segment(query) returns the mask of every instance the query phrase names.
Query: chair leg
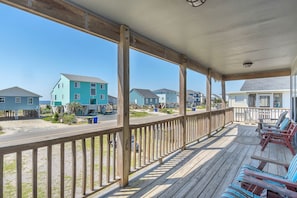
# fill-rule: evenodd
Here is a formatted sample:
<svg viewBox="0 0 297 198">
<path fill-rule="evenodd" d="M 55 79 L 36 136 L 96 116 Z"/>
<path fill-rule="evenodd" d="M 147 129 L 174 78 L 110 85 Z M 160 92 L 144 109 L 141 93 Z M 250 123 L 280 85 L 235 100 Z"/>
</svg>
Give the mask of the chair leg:
<svg viewBox="0 0 297 198">
<path fill-rule="evenodd" d="M 269 134 L 266 138 L 266 140 L 265 138 L 263 144 L 262 142 L 262 147 L 261 151 L 265 151 L 264 150 L 266 147 L 271 138 L 271 137 Z"/>
</svg>

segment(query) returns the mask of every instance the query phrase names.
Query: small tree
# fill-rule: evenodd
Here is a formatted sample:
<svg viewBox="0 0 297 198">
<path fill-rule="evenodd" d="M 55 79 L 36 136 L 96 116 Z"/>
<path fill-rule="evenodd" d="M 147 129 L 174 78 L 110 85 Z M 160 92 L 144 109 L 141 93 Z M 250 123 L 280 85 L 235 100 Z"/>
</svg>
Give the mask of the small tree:
<svg viewBox="0 0 297 198">
<path fill-rule="evenodd" d="M 73 102 L 68 104 L 68 108 L 69 114 L 75 114 L 79 111 L 82 111 L 83 109 L 82 105 L 78 102 Z"/>
</svg>

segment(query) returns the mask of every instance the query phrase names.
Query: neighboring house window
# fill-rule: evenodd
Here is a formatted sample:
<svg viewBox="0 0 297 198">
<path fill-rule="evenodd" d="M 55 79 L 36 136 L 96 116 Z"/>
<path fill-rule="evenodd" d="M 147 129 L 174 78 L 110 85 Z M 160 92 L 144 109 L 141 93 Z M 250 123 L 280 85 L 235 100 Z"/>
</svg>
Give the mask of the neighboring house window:
<svg viewBox="0 0 297 198">
<path fill-rule="evenodd" d="M 151 97 L 150 100 L 151 104 L 153 101 L 153 99 Z"/>
<path fill-rule="evenodd" d="M 91 94 L 90 92 L 91 96 L 95 96 L 96 94 L 96 83 L 91 83 Z"/>
<path fill-rule="evenodd" d="M 105 84 L 100 84 L 100 89 L 103 90 L 105 89 Z"/>
<path fill-rule="evenodd" d="M 282 106 L 282 94 L 280 93 L 277 93 L 273 94 L 273 107 L 277 107 L 281 108 Z"/>
<path fill-rule="evenodd" d="M 15 103 L 21 103 L 21 97 L 15 97 Z"/>
<path fill-rule="evenodd" d="M 64 94 L 62 94 L 62 99 L 64 99 Z"/>
<path fill-rule="evenodd" d="M 260 107 L 270 107 L 270 96 L 260 96 Z"/>
<path fill-rule="evenodd" d="M 75 94 L 74 97 L 75 100 L 80 100 L 80 94 Z"/>
<path fill-rule="evenodd" d="M 5 97 L 0 97 L 0 103 L 5 103 Z"/>
<path fill-rule="evenodd" d="M 55 100 L 57 100 L 57 95 L 54 96 Z"/>
<path fill-rule="evenodd" d="M 60 84 L 58 84 L 58 88 L 60 88 Z"/>
<path fill-rule="evenodd" d="M 90 99 L 90 104 L 96 104 L 96 99 Z"/>
<path fill-rule="evenodd" d="M 62 87 L 63 89 L 64 85 L 62 82 Z"/>
<path fill-rule="evenodd" d="M 242 96 L 235 96 L 235 102 L 240 102 L 244 101 L 244 97 Z"/>
<path fill-rule="evenodd" d="M 80 88 L 80 82 L 74 82 L 74 87 L 76 88 Z"/>
<path fill-rule="evenodd" d="M 103 94 L 101 94 L 100 97 L 101 100 L 105 100 L 105 95 Z"/>
<path fill-rule="evenodd" d="M 146 104 L 150 103 L 149 102 L 149 99 L 148 98 L 144 99 L 146 100 Z"/>
<path fill-rule="evenodd" d="M 33 98 L 28 98 L 28 105 L 32 105 L 33 103 Z"/>
</svg>

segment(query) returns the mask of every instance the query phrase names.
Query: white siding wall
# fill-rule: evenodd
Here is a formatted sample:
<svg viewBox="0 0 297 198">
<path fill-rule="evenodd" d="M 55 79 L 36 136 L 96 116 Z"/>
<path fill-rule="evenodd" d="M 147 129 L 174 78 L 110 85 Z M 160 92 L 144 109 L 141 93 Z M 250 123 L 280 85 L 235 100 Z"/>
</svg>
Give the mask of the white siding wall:
<svg viewBox="0 0 297 198">
<path fill-rule="evenodd" d="M 246 94 L 238 94 L 234 95 L 229 95 L 229 107 L 248 107 L 248 95 Z"/>
<path fill-rule="evenodd" d="M 283 95 L 283 108 L 290 108 L 290 92 L 284 92 Z"/>
</svg>

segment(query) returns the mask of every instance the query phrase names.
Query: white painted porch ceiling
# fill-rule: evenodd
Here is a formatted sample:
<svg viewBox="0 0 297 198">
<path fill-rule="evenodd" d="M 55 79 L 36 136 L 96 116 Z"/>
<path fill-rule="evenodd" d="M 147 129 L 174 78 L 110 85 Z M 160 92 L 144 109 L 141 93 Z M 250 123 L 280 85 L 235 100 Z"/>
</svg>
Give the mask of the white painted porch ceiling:
<svg viewBox="0 0 297 198">
<path fill-rule="evenodd" d="M 290 68 L 297 54 L 297 0 L 207 0 L 205 4 L 200 7 L 196 8 L 191 7 L 185 0 L 74 0 L 67 0 L 81 7 L 91 11 L 110 20 L 119 24 L 126 24 L 130 29 L 183 54 L 196 61 L 205 67 L 211 68 L 224 75 L 240 73 L 246 73 Z M 242 67 L 242 63 L 248 59 L 254 63 L 252 67 L 247 69 Z"/>
</svg>

